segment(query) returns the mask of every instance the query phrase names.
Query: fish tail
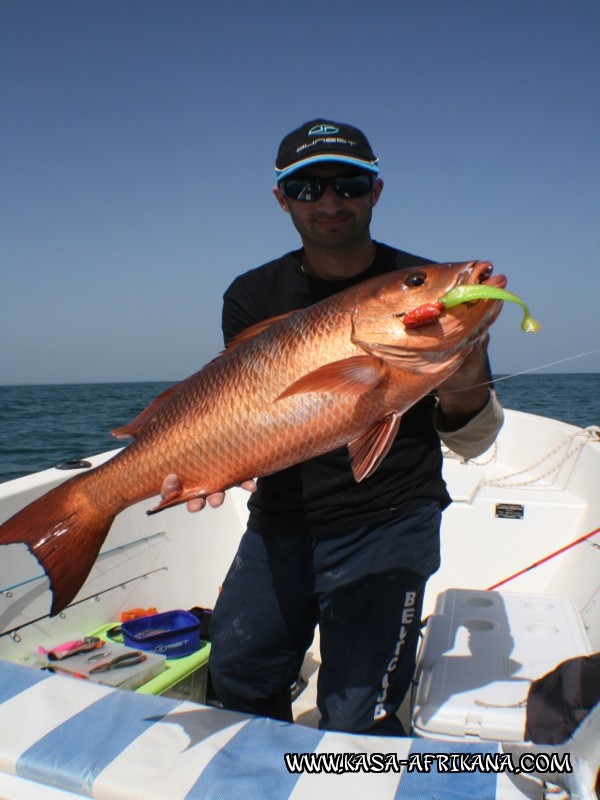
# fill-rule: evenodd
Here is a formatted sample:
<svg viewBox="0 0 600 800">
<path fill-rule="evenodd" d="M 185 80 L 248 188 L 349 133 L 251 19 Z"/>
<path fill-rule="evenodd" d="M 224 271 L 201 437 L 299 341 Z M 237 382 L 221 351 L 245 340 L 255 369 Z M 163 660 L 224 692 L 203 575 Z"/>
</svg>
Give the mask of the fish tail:
<svg viewBox="0 0 600 800">
<path fill-rule="evenodd" d="M 0 545 L 23 543 L 35 557 L 48 577 L 53 597 L 50 616 L 60 613 L 73 599 L 87 578 L 116 514 L 102 509 L 90 500 L 78 485 L 80 478 L 74 478 L 51 490 L 18 512 L 0 526 Z"/>
</svg>

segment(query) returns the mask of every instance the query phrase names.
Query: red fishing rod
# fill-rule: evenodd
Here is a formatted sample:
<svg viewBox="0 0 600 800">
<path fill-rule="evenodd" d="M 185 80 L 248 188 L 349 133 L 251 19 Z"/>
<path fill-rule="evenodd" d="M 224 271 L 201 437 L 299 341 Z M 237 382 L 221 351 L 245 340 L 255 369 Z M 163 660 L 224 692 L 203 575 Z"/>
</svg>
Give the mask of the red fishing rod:
<svg viewBox="0 0 600 800">
<path fill-rule="evenodd" d="M 488 592 L 494 590 L 512 580 L 541 565 L 581 543 L 588 540 L 596 534 L 600 532 L 600 526 L 590 532 L 550 554 L 508 577 L 494 584 L 487 588 Z"/>
</svg>

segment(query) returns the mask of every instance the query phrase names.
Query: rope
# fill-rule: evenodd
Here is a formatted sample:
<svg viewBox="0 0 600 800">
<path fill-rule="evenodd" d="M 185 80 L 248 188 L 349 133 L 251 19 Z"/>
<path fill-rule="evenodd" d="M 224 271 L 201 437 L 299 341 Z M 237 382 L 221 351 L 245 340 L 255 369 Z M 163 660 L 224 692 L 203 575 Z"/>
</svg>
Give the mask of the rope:
<svg viewBox="0 0 600 800">
<path fill-rule="evenodd" d="M 571 458 L 575 455 L 590 441 L 600 441 L 600 426 L 589 426 L 570 435 L 563 440 L 555 447 L 544 455 L 532 465 L 496 478 L 490 479 L 483 478 L 480 485 L 503 487 L 514 487 L 531 485 L 541 480 L 556 471 Z M 581 537 L 506 578 L 488 587 L 488 591 L 494 590 L 512 580 L 535 568 L 581 543 L 588 540 L 600 532 L 600 526 Z M 532 471 L 561 451 L 566 446 L 567 451 L 562 459 L 545 472 L 541 474 L 519 482 L 509 482 L 511 479 Z M 468 461 L 449 451 L 444 453 L 445 457 L 458 458 L 464 462 Z M 569 446 L 578 437 L 582 437 L 582 441 L 569 451 Z M 495 459 L 496 451 L 494 446 L 492 457 L 479 464 L 485 464 Z M 477 463 L 475 460 L 468 463 Z"/>
<path fill-rule="evenodd" d="M 563 440 L 551 450 L 546 453 L 537 461 L 530 465 L 502 476 L 494 478 L 483 478 L 480 485 L 504 488 L 511 488 L 531 485 L 538 482 L 556 472 L 570 459 L 575 455 L 590 441 L 600 441 L 600 426 L 589 426 L 570 435 Z M 564 457 L 552 465 L 544 472 L 521 481 L 513 481 L 516 477 L 532 472 L 551 459 L 566 447 Z M 583 439 L 575 447 L 569 450 L 570 445 L 579 437 Z"/>
<path fill-rule="evenodd" d="M 497 442 L 494 440 L 490 455 L 484 459 L 481 456 L 479 457 L 469 459 L 459 455 L 446 446 L 442 445 L 442 451 L 443 457 L 452 460 L 457 460 L 464 464 L 469 464 L 477 466 L 485 466 L 495 462 L 497 454 Z"/>
</svg>

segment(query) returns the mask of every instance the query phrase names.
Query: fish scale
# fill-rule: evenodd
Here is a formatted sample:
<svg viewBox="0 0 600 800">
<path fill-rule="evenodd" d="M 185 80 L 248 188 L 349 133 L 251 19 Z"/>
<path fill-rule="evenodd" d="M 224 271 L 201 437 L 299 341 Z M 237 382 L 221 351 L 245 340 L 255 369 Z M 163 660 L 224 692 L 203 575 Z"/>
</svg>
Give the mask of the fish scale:
<svg viewBox="0 0 600 800">
<path fill-rule="evenodd" d="M 393 440 L 401 414 L 454 371 L 500 311 L 500 300 L 481 300 L 453 308 L 430 324 L 411 328 L 402 323 L 402 315 L 437 299 L 461 282 L 505 284 L 503 275 L 492 280 L 489 262 L 468 262 L 397 271 L 373 278 L 310 307 L 258 325 L 239 335 L 224 353 L 194 375 L 162 394 L 130 424 L 113 432 L 117 437 L 132 437 L 134 441 L 102 466 L 70 479 L 27 506 L 0 527 L 0 544 L 25 543 L 49 576 L 53 597 L 51 616 L 61 611 L 75 596 L 90 571 L 116 514 L 130 505 L 158 494 L 166 474 L 177 473 L 182 490 L 163 499 L 155 511 L 228 488 L 245 480 L 270 474 L 349 443 L 353 472 L 360 481 L 376 470 Z"/>
</svg>

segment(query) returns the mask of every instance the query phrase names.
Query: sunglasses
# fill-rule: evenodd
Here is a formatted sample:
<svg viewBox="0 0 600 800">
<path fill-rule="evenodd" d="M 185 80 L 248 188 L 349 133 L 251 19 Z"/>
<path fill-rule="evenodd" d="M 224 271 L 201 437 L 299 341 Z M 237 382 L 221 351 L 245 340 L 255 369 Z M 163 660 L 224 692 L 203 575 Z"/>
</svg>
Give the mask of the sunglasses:
<svg viewBox="0 0 600 800">
<path fill-rule="evenodd" d="M 375 179 L 370 174 L 360 173 L 352 176 L 320 177 L 290 178 L 281 182 L 280 186 L 286 197 L 295 200 L 306 202 L 313 202 L 322 197 L 327 187 L 331 186 L 339 198 L 346 199 L 355 198 L 363 196 L 370 192 L 374 185 Z"/>
</svg>

